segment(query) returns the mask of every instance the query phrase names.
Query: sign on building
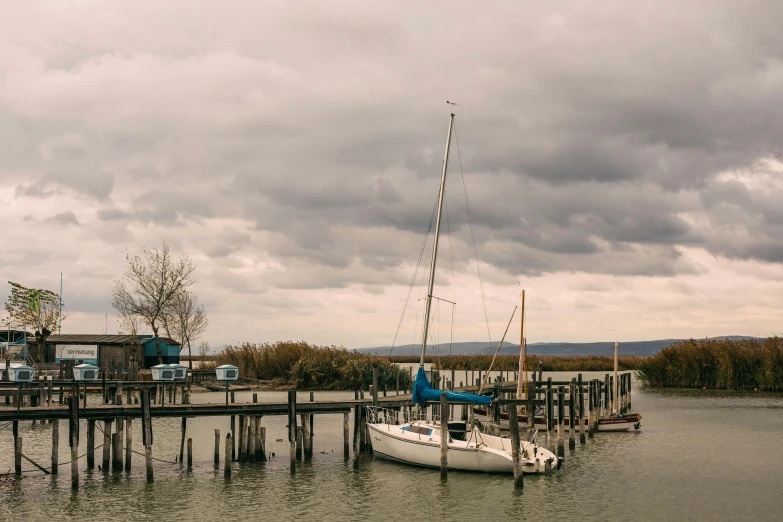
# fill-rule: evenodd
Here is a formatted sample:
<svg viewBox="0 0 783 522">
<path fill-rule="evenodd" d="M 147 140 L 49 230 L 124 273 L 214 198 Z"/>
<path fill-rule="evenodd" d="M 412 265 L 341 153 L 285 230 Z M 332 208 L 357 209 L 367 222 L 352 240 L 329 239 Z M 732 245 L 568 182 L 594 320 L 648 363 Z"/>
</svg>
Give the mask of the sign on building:
<svg viewBox="0 0 783 522">
<path fill-rule="evenodd" d="M 98 357 L 98 345 L 56 345 L 56 362 L 60 363 L 60 360 L 80 360 L 97 363 Z"/>
</svg>

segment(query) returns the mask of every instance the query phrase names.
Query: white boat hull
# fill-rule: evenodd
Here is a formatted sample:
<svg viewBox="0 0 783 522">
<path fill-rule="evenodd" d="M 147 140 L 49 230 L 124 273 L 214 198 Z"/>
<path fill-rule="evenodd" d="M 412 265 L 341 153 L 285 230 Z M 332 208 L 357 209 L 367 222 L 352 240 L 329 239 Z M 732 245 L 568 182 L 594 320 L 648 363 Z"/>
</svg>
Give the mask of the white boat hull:
<svg viewBox="0 0 783 522">
<path fill-rule="evenodd" d="M 434 423 L 416 423 L 432 432 L 428 434 L 417 434 L 404 430 L 407 425 L 379 424 L 368 424 L 373 452 L 378 457 L 408 464 L 427 467 L 440 468 L 440 426 Z M 483 472 L 513 473 L 510 439 L 480 434 L 468 442 L 456 440 L 448 442 L 448 469 Z M 523 456 L 521 460 L 523 473 L 531 474 L 544 472 L 557 467 L 558 459 L 554 454 L 527 441 L 521 441 Z"/>
</svg>

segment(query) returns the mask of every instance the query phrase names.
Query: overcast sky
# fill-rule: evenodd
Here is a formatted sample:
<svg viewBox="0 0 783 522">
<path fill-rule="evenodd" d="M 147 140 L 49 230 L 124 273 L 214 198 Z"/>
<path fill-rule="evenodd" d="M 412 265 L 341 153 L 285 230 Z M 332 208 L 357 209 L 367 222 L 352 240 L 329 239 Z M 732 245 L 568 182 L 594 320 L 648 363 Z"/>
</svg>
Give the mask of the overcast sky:
<svg viewBox="0 0 783 522">
<path fill-rule="evenodd" d="M 450 109 L 445 100 L 459 102 L 447 187 L 448 226 L 444 223 L 436 295 L 457 302 L 455 340 L 470 341 L 487 339 L 459 160 L 464 173 L 492 338 L 498 341 L 521 290 L 525 289 L 528 341 L 633 340 L 737 334 L 778 334 L 783 306 L 783 10 L 778 2 L 334 2 L 2 2 L 0 17 L 0 299 L 10 292 L 6 280 L 57 291 L 62 271 L 67 318 L 62 333 L 103 333 L 112 281 L 123 275 L 125 256 L 166 241 L 175 253 L 188 252 L 198 266 L 195 289 L 211 320 L 206 339 L 214 346 L 241 341 L 299 340 L 352 347 L 392 344 L 436 196 Z M 427 270 L 421 269 L 399 335 L 398 344 L 418 342 Z M 452 306 L 444 302 L 436 315 L 438 340 L 448 340 Z M 120 327 L 108 306 L 108 332 Z"/>
</svg>

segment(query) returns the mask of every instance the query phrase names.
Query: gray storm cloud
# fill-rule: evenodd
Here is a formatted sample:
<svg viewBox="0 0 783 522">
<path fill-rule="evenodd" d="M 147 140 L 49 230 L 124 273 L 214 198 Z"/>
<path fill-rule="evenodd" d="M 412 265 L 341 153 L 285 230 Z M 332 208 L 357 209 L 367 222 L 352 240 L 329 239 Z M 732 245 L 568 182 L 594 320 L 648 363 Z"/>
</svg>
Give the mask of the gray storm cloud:
<svg viewBox="0 0 783 522">
<path fill-rule="evenodd" d="M 21 224 L 17 236 L 35 237 L 38 226 L 60 227 L 53 244 L 70 263 L 103 250 L 107 263 L 121 262 L 124 253 L 165 239 L 203 258 L 205 284 L 263 293 L 275 288 L 305 289 L 406 284 L 435 200 L 448 114 L 447 98 L 460 102 L 447 196 L 450 244 L 456 270 L 469 274 L 472 253 L 461 171 L 469 192 L 475 236 L 481 256 L 499 282 L 562 272 L 666 277 L 703 273 L 703 266 L 683 253 L 689 248 L 734 260 L 783 261 L 783 150 L 783 38 L 778 27 L 783 8 L 772 2 L 709 2 L 669 5 L 654 2 L 473 3 L 467 2 L 374 4 L 363 2 L 142 3 L 98 2 L 74 8 L 31 3 L 0 8 L 0 198 L 20 207 L 5 218 Z M 48 259 L 40 242 L 4 259 L 9 276 L 28 280 Z M 264 269 L 276 275 L 270 278 L 242 285 L 243 276 Z M 76 252 L 63 245 L 82 241 L 91 251 Z"/>
</svg>

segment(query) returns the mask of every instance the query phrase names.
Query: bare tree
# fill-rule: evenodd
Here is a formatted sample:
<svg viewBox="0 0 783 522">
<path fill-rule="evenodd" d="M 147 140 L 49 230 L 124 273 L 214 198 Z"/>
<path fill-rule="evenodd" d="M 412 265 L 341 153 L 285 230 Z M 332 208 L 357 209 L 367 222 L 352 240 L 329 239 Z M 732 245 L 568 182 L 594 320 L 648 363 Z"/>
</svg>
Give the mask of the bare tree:
<svg viewBox="0 0 783 522">
<path fill-rule="evenodd" d="M 163 362 L 159 338 L 159 331 L 165 316 L 177 295 L 193 284 L 193 274 L 195 267 L 189 256 L 184 253 L 178 260 L 172 257 L 168 245 L 164 242 L 160 251 L 156 248 L 144 249 L 144 257 L 127 255 L 126 273 L 123 278 L 114 282 L 112 286 L 112 306 L 124 317 L 139 316 L 152 330 L 159 363 Z"/>
<path fill-rule="evenodd" d="M 202 341 L 199 345 L 198 351 L 201 359 L 202 365 L 206 359 L 207 354 L 208 355 L 210 347 L 208 342 L 204 341 Z"/>
<path fill-rule="evenodd" d="M 11 288 L 11 293 L 5 305 L 5 309 L 9 314 L 11 320 L 24 327 L 28 327 L 34 330 L 36 340 L 39 344 L 38 357 L 39 361 L 44 352 L 46 339 L 58 326 L 65 317 L 61 315 L 61 304 L 59 295 L 48 290 L 27 288 L 17 283 L 9 281 Z"/>
<path fill-rule="evenodd" d="M 132 314 L 129 315 L 121 314 L 119 334 L 127 334 L 130 342 L 131 352 L 140 363 L 143 362 L 143 354 L 140 349 L 139 336 L 140 327 L 143 319 L 138 315 Z"/>
<path fill-rule="evenodd" d="M 187 346 L 189 358 L 189 367 L 193 367 L 191 344 L 204 334 L 208 326 L 208 322 L 203 305 L 198 304 L 197 294 L 184 290 L 175 296 L 166 314 L 165 324 L 167 329 L 173 337 L 181 342 L 183 347 Z"/>
</svg>

